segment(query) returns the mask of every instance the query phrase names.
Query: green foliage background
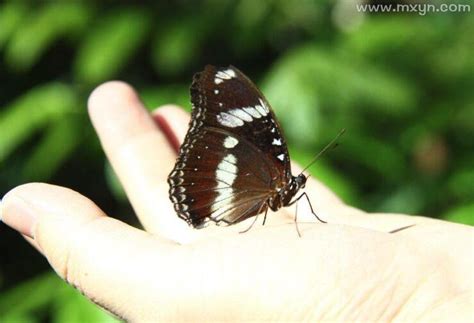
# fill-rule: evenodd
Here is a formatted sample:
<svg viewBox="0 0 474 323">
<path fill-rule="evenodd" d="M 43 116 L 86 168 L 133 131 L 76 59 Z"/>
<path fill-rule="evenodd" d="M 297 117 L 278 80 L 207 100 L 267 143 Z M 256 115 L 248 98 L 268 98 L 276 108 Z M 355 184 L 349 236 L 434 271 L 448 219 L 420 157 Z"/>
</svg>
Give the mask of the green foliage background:
<svg viewBox="0 0 474 323">
<path fill-rule="evenodd" d="M 108 213 L 130 222 L 132 212 L 103 154 L 86 112 L 87 97 L 98 84 L 111 79 L 122 79 L 134 85 L 150 110 L 164 103 L 176 103 L 190 109 L 188 89 L 193 74 L 208 64 L 238 66 L 260 86 L 279 117 L 287 137 L 292 157 L 303 165 L 343 128 L 347 129 L 340 145 L 311 168 L 311 173 L 337 192 L 346 202 L 369 211 L 398 212 L 424 215 L 474 225 L 474 23 L 472 13 L 416 14 L 358 14 L 352 1 L 257 1 L 251 0 L 233 1 L 201 0 L 152 3 L 145 5 L 93 1 L 63 2 L 4 1 L 0 5 L 0 194 L 24 182 L 45 181 L 70 187 L 91 198 Z M 13 232 L 0 223 L 0 321 L 36 322 L 42 320 L 77 322 L 109 321 L 113 320 L 58 279 L 48 269 L 47 263 Z"/>
</svg>

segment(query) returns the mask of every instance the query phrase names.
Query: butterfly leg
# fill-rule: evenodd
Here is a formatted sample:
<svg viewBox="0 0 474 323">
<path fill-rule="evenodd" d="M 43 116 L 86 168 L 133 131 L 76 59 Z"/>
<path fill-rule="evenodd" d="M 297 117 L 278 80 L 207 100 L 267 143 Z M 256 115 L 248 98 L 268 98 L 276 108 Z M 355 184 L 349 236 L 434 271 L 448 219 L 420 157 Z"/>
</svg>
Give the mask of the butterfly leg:
<svg viewBox="0 0 474 323">
<path fill-rule="evenodd" d="M 255 224 L 262 209 L 262 208 L 267 204 L 263 203 L 258 212 L 254 220 L 248 228 L 244 230 L 239 232 L 240 233 L 245 233 L 249 231 L 254 225 Z M 265 223 L 266 215 L 267 217 L 268 208 L 266 208 L 264 216 L 264 220 L 263 224 Z"/>
<path fill-rule="evenodd" d="M 308 203 L 310 207 L 311 212 L 316 218 L 318 220 L 323 223 L 327 223 L 327 222 L 319 218 L 315 212 L 314 211 L 312 205 L 306 192 L 304 192 L 297 198 L 293 201 L 288 204 L 289 205 L 291 205 L 297 202 L 304 196 L 308 202 Z"/>
<path fill-rule="evenodd" d="M 263 227 L 265 225 L 267 216 L 268 208 L 265 210 L 264 219 L 262 225 Z"/>
<path fill-rule="evenodd" d="M 297 219 L 298 211 L 298 203 L 296 203 L 295 206 L 295 219 L 294 217 L 295 226 L 297 233 L 300 238 L 302 237 L 300 232 Z"/>
</svg>

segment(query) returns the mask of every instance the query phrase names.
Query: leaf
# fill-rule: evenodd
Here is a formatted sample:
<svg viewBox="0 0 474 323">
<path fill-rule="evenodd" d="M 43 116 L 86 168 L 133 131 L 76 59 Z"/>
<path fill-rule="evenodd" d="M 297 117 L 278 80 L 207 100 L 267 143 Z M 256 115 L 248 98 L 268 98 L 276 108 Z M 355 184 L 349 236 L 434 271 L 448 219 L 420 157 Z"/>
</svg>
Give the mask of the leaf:
<svg viewBox="0 0 474 323">
<path fill-rule="evenodd" d="M 30 323 L 41 322 L 37 315 L 32 314 L 20 313 L 16 313 L 12 314 L 0 314 L 0 318 L 2 322 L 9 323 Z"/>
<path fill-rule="evenodd" d="M 33 152 L 29 157 L 23 169 L 23 178 L 28 181 L 44 181 L 50 179 L 52 176 L 62 164 L 72 153 L 79 143 L 81 135 L 82 121 L 76 116 L 66 116 L 55 121 L 47 130 L 45 135 L 35 147 Z"/>
<path fill-rule="evenodd" d="M 300 93 L 293 93 L 295 87 L 302 87 L 306 90 L 301 90 L 306 96 L 317 95 L 320 108 L 324 107 L 333 111 L 339 109 L 355 109 L 395 117 L 402 117 L 412 112 L 416 106 L 418 100 L 414 85 L 394 74 L 372 67 L 369 62 L 357 61 L 347 52 L 333 51 L 310 45 L 300 47 L 290 52 L 278 61 L 265 83 L 266 87 L 271 87 L 272 83 L 289 77 L 294 86 L 283 92 L 291 100 L 296 99 Z M 299 109 L 298 105 L 293 105 L 294 110 Z"/>
<path fill-rule="evenodd" d="M 189 96 L 189 86 L 182 85 L 178 84 L 172 85 L 166 85 L 155 87 L 150 87 L 144 88 L 139 90 L 141 100 L 150 111 L 162 105 L 170 104 L 174 104 L 183 107 L 186 111 L 190 111 Z"/>
<path fill-rule="evenodd" d="M 444 219 L 450 221 L 464 224 L 474 226 L 474 203 L 470 203 L 472 204 L 467 204 L 458 206 L 450 210 L 441 217 Z"/>
<path fill-rule="evenodd" d="M 29 9 L 24 2 L 20 1 L 9 1 L 0 6 L 0 49 L 1 49 L 14 32 L 23 21 Z"/>
<path fill-rule="evenodd" d="M 199 55 L 201 41 L 204 32 L 200 28 L 200 21 L 187 16 L 186 19 L 179 19 L 158 31 L 153 42 L 151 57 L 154 67 L 157 73 L 167 75 L 175 75 L 181 72 Z"/>
<path fill-rule="evenodd" d="M 302 76 L 299 70 L 291 68 L 283 64 L 283 66 L 277 66 L 266 78 L 263 85 L 263 91 L 268 99 L 278 118 L 281 122 L 286 136 L 289 142 L 297 142 L 302 146 L 310 146 L 315 144 L 317 139 L 321 134 L 321 126 L 320 105 L 317 88 L 310 83 Z"/>
<path fill-rule="evenodd" d="M 0 162 L 4 161 L 12 151 L 18 147 L 21 143 L 32 135 L 38 130 L 44 127 L 51 122 L 65 114 L 73 112 L 75 107 L 78 105 L 75 93 L 69 86 L 61 83 L 49 83 L 34 88 L 12 103 L 3 108 L 0 117 L 0 129 L 2 129 L 2 136 L 0 136 Z"/>
<path fill-rule="evenodd" d="M 54 298 L 55 293 L 53 292 L 64 282 L 57 277 L 54 273 L 49 272 L 18 285 L 7 291 L 2 293 L 2 297 L 0 299 L 0 321 L 4 321 L 2 317 L 15 316 L 29 316 L 34 311 L 46 306 L 51 303 Z"/>
<path fill-rule="evenodd" d="M 366 18 L 363 24 L 353 32 L 347 34 L 343 41 L 343 46 L 347 46 L 350 51 L 354 54 L 361 57 L 378 57 L 381 59 L 385 59 L 393 53 L 394 55 L 404 53 L 405 50 L 421 48 L 428 43 L 434 41 L 437 35 L 430 24 L 425 18 L 416 17 L 398 16 L 370 16 Z M 412 53 L 406 52 L 407 56 Z"/>
<path fill-rule="evenodd" d="M 378 181 L 385 182 L 385 181 L 398 182 L 402 180 L 407 172 L 407 164 L 401 152 L 394 147 L 388 145 L 380 139 L 375 137 L 369 137 L 361 134 L 351 133 L 351 135 L 345 138 L 340 150 L 343 150 L 347 159 L 359 164 L 367 167 L 378 174 Z"/>
<path fill-rule="evenodd" d="M 88 6 L 79 2 L 59 3 L 56 2 L 44 5 L 37 10 L 31 10 L 30 16 L 15 32 L 11 40 L 6 49 L 5 57 L 6 63 L 14 69 L 20 71 L 25 71 L 31 68 L 39 59 L 44 52 L 56 41 L 60 38 L 72 34 L 77 34 L 86 26 L 90 16 L 90 12 Z"/>
<path fill-rule="evenodd" d="M 132 8 L 122 8 L 110 12 L 101 18 L 99 23 L 93 27 L 80 45 L 74 64 L 74 69 L 76 77 L 81 81 L 91 84 L 96 84 L 100 82 L 117 76 L 120 71 L 124 68 L 130 58 L 138 49 L 140 45 L 144 43 L 151 23 L 151 17 L 149 13 L 143 10 Z"/>
<path fill-rule="evenodd" d="M 118 201 L 127 201 L 128 198 L 126 193 L 123 187 L 114 170 L 108 161 L 105 161 L 104 167 L 105 169 L 105 177 L 107 184 L 107 185 L 114 196 Z"/>
<path fill-rule="evenodd" d="M 470 198 L 472 201 L 474 198 L 474 170 L 471 163 L 471 168 L 457 169 L 448 181 L 447 186 L 450 194 L 460 199 L 464 198 L 466 200 Z"/>
<path fill-rule="evenodd" d="M 416 183 L 410 183 L 407 185 L 403 185 L 397 188 L 396 190 L 382 196 L 377 196 L 377 202 L 374 208 L 377 212 L 404 213 L 402 214 L 419 214 L 426 205 L 426 195 L 422 188 Z"/>
<path fill-rule="evenodd" d="M 84 296 L 70 286 L 65 284 L 64 284 L 60 290 L 56 295 L 52 311 L 52 322 L 62 323 L 63 322 L 74 323 L 91 322 L 99 322 L 104 323 L 109 322 L 111 323 L 119 321 L 98 306 L 94 304 Z"/>
<path fill-rule="evenodd" d="M 339 173 L 327 162 L 323 160 L 319 160 L 316 164 L 309 169 L 310 173 L 329 188 L 346 203 L 353 204 L 358 201 L 357 191 L 353 184 L 349 180 Z M 298 161 L 299 165 L 305 167 L 312 159 L 314 155 L 305 150 L 294 149 L 290 146 L 290 152 L 291 158 Z"/>
</svg>

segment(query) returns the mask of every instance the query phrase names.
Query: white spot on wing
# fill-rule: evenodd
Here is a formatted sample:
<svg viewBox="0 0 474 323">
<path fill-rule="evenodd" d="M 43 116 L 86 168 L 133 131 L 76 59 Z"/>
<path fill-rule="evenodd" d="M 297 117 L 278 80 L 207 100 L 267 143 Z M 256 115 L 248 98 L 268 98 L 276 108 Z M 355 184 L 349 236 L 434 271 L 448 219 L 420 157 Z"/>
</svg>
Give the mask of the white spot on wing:
<svg viewBox="0 0 474 323">
<path fill-rule="evenodd" d="M 274 138 L 272 144 L 272 145 L 276 145 L 281 146 L 282 144 L 281 138 L 278 139 Z"/>
<path fill-rule="evenodd" d="M 236 77 L 236 75 L 235 71 L 231 69 L 228 69 L 223 72 L 225 73 L 231 77 L 231 78 Z"/>
<path fill-rule="evenodd" d="M 243 120 L 235 116 L 225 112 L 222 112 L 217 115 L 217 120 L 221 125 L 233 128 L 236 127 L 242 126 L 245 122 Z"/>
<path fill-rule="evenodd" d="M 217 72 L 214 80 L 215 84 L 219 84 L 223 82 L 224 80 L 228 80 L 233 78 L 237 76 L 236 75 L 235 71 L 231 69 L 227 69 L 227 70 Z"/>
<path fill-rule="evenodd" d="M 267 114 L 267 113 L 264 108 L 260 105 L 256 105 L 255 108 L 262 116 L 266 116 Z"/>
<path fill-rule="evenodd" d="M 256 118 L 260 118 L 263 116 L 253 107 L 246 107 L 242 108 L 242 109 L 253 117 Z"/>
<path fill-rule="evenodd" d="M 217 194 L 216 198 L 215 203 L 212 204 L 211 211 L 213 212 L 221 208 L 223 204 L 232 203 L 231 197 L 233 193 L 232 185 L 237 177 L 238 170 L 236 164 L 236 157 L 232 154 L 227 154 L 224 158 L 218 165 L 216 172 L 217 185 L 216 190 Z"/>
<path fill-rule="evenodd" d="M 283 154 L 281 154 L 277 156 L 278 159 L 282 161 L 284 161 L 285 157 L 285 155 Z"/>
<path fill-rule="evenodd" d="M 216 73 L 216 77 L 223 79 L 230 79 L 235 77 L 236 76 L 235 71 L 231 69 L 228 69 L 223 71 L 219 71 Z"/>
<path fill-rule="evenodd" d="M 234 110 L 230 110 L 229 113 L 247 122 L 251 122 L 253 120 L 252 116 L 245 112 L 244 110 L 240 109 L 232 109 Z"/>
<path fill-rule="evenodd" d="M 268 112 L 269 114 L 270 110 L 268 106 L 263 100 L 259 98 L 260 105 L 263 107 L 267 114 Z"/>
<path fill-rule="evenodd" d="M 236 138 L 232 137 L 228 136 L 230 137 L 226 137 L 223 144 L 224 146 L 225 147 L 230 149 L 231 148 L 235 147 L 239 142 Z"/>
<path fill-rule="evenodd" d="M 218 165 L 216 172 L 217 178 L 222 180 L 229 184 L 230 185 L 232 185 L 237 175 L 237 171 L 238 171 L 236 164 L 236 159 L 234 155 L 232 154 L 228 154 Z"/>
<path fill-rule="evenodd" d="M 215 89 L 214 91 L 214 95 L 215 93 L 217 95 L 219 92 L 219 90 Z"/>
<path fill-rule="evenodd" d="M 226 185 L 221 182 L 220 181 L 217 187 L 217 191 L 218 195 L 217 194 L 216 199 L 212 205 L 211 210 L 212 213 L 220 210 L 224 207 L 230 203 L 233 203 L 233 196 L 234 192 L 233 188 L 225 186 Z M 221 216 L 216 216 L 218 217 L 213 217 L 213 220 L 219 220 Z M 226 212 L 223 212 L 222 215 L 226 215 Z"/>
</svg>

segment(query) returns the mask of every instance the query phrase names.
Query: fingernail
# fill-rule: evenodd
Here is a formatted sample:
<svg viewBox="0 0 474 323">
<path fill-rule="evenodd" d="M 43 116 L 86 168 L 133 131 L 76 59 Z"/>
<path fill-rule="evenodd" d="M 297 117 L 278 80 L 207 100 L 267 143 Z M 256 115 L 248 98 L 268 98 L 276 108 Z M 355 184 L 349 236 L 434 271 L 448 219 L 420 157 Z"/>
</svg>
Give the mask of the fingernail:
<svg viewBox="0 0 474 323">
<path fill-rule="evenodd" d="M 22 234 L 34 239 L 34 227 L 36 223 L 36 213 L 32 206 L 27 203 L 26 201 L 19 197 L 14 195 L 10 196 L 7 194 L 0 202 L 0 220 L 4 223 Z"/>
</svg>

